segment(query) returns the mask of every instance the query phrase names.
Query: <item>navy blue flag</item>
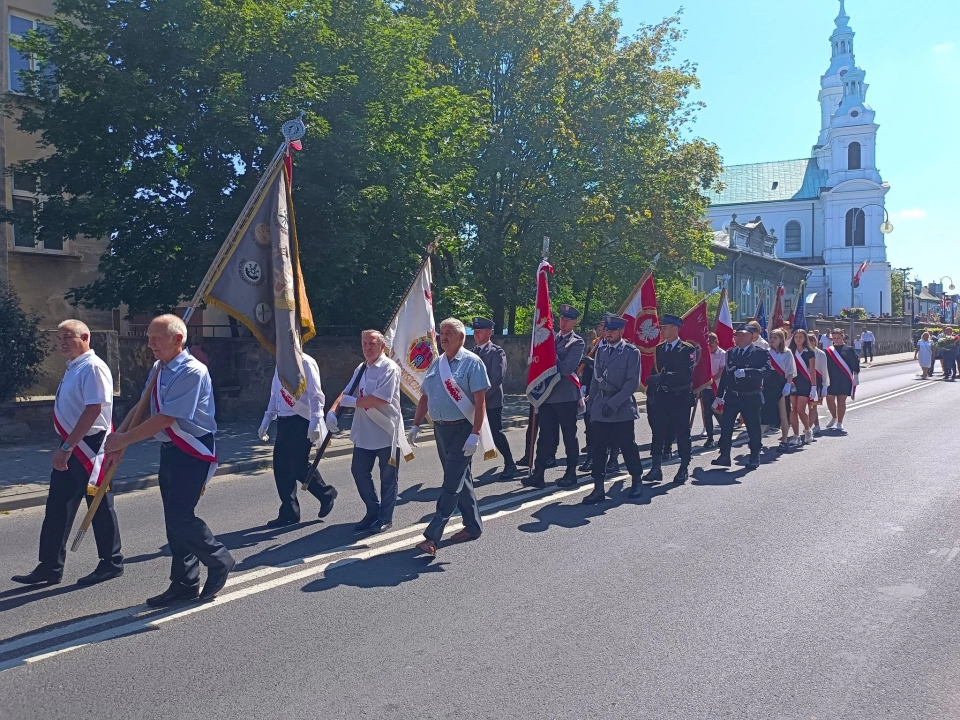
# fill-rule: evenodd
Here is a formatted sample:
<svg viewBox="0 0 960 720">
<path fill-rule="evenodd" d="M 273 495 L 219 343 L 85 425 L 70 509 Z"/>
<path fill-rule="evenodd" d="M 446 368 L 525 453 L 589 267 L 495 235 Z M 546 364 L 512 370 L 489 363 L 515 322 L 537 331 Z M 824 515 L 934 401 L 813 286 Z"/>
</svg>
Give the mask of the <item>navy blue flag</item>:
<svg viewBox="0 0 960 720">
<path fill-rule="evenodd" d="M 797 294 L 798 303 L 795 311 L 793 323 L 793 330 L 802 329 L 807 331 L 807 323 L 805 313 L 805 297 L 803 293 L 804 289 L 804 285 L 802 282 L 800 289 Z"/>
<path fill-rule="evenodd" d="M 765 299 L 762 293 L 757 309 L 756 314 L 754 319 L 760 324 L 762 338 L 766 339 L 768 338 L 767 329 L 767 320 L 765 306 Z"/>
</svg>

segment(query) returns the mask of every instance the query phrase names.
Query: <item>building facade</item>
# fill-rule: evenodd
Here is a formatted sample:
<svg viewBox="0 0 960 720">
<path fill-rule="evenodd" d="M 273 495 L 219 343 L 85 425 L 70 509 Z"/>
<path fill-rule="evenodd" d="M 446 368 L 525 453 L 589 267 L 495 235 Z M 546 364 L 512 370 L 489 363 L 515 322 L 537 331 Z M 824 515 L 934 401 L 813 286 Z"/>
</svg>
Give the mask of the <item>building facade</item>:
<svg viewBox="0 0 960 720">
<path fill-rule="evenodd" d="M 821 129 L 809 158 L 725 167 L 721 180 L 725 189 L 711 195 L 712 203 L 707 218 L 719 232 L 734 212 L 742 217 L 762 216 L 765 227 L 777 237 L 776 256 L 810 270 L 809 293 L 816 293 L 807 311 L 813 313 L 834 314 L 851 305 L 852 275 L 865 262 L 870 263 L 854 291 L 853 305 L 878 316 L 891 310 L 891 268 L 887 260 L 884 235 L 879 228 L 884 220 L 884 199 L 891 186 L 882 179 L 877 164 L 877 125 L 874 111 L 866 102 L 865 72 L 855 63 L 853 31 L 842 0 L 830 40 L 831 54 L 830 65 L 820 81 Z"/>
<path fill-rule="evenodd" d="M 108 245 L 104 241 L 81 238 L 41 238 L 28 232 L 20 225 L 1 224 L 4 242 L 0 243 L 0 279 L 8 283 L 18 294 L 25 311 L 40 316 L 42 328 L 52 328 L 66 318 L 80 318 L 94 329 L 114 329 L 116 312 L 92 311 L 74 307 L 65 297 L 70 288 L 90 283 L 97 277 L 99 258 Z M 55 12 L 54 0 L 0 0 L 3 17 L 0 88 L 5 93 L 20 93 L 22 86 L 17 70 L 34 68 L 34 59 L 19 52 L 10 43 L 10 38 L 24 35 L 31 30 L 42 31 Z M 38 146 L 35 138 L 18 130 L 15 119 L 5 116 L 0 124 L 0 165 L 6 168 L 37 157 L 45 151 Z M 44 200 L 38 179 L 15 172 L 2 178 L 4 206 L 21 216 L 27 216 Z"/>
</svg>

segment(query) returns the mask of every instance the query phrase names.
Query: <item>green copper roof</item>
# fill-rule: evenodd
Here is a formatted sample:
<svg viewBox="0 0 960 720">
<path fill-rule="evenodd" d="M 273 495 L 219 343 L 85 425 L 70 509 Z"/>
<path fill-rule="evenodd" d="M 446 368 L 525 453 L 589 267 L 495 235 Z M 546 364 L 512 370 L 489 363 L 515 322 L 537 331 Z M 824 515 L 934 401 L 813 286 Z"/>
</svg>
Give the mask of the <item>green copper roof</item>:
<svg viewBox="0 0 960 720">
<path fill-rule="evenodd" d="M 819 169 L 814 158 L 731 166 L 726 167 L 720 179 L 725 188 L 721 193 L 706 193 L 713 205 L 724 205 L 796 200 L 810 200 L 818 198 L 820 189 L 826 186 L 828 173 Z"/>
</svg>

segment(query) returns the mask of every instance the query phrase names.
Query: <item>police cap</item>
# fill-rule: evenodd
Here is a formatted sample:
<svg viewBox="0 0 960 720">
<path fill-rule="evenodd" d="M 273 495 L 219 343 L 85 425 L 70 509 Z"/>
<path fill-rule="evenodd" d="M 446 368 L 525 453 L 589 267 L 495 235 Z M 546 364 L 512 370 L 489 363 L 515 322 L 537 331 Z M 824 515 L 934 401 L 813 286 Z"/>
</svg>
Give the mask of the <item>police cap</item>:
<svg viewBox="0 0 960 720">
<path fill-rule="evenodd" d="M 472 327 L 474 330 L 483 329 L 494 329 L 495 325 L 491 319 L 479 317 L 474 317 L 472 323 Z"/>
<path fill-rule="evenodd" d="M 660 326 L 667 325 L 672 325 L 678 327 L 682 327 L 683 321 L 680 317 L 670 314 L 666 314 L 661 317 L 660 322 Z"/>
<path fill-rule="evenodd" d="M 568 304 L 562 304 L 559 309 L 559 313 L 562 318 L 574 320 L 579 318 L 581 313 L 574 307 Z"/>
</svg>

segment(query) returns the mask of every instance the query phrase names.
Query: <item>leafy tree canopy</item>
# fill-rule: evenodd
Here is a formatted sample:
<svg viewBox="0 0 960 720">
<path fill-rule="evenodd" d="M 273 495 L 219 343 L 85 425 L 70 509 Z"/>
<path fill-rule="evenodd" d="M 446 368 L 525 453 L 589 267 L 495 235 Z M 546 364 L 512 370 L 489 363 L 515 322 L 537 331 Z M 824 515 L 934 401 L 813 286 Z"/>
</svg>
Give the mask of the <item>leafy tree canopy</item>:
<svg viewBox="0 0 960 720">
<path fill-rule="evenodd" d="M 25 314 L 14 291 L 5 285 L 0 285 L 0 365 L 4 369 L 0 376 L 0 402 L 11 401 L 36 382 L 42 364 L 46 356 L 47 345 L 38 328 L 39 319 Z"/>
</svg>

